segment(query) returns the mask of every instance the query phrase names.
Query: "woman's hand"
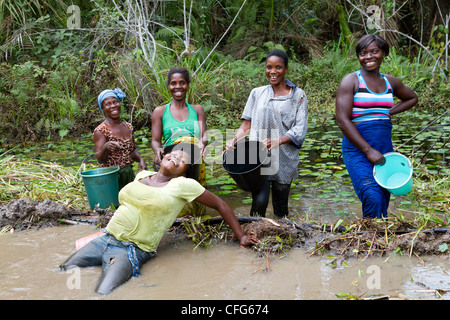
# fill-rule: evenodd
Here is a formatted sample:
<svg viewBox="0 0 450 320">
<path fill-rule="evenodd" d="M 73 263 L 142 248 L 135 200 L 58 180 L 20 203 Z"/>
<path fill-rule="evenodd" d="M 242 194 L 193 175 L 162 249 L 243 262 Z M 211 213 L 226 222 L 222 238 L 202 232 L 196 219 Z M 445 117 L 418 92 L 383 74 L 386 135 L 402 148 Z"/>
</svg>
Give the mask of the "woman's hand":
<svg viewBox="0 0 450 320">
<path fill-rule="evenodd" d="M 365 153 L 370 162 L 375 165 L 384 165 L 386 161 L 384 157 L 380 152 L 373 148 L 369 148 Z"/>
<path fill-rule="evenodd" d="M 277 147 L 281 144 L 280 142 L 280 138 L 276 138 L 272 139 L 273 138 L 268 138 L 262 141 L 263 146 L 263 150 L 268 149 L 269 151 L 273 149 L 271 148 L 275 148 Z"/>
<path fill-rule="evenodd" d="M 203 158 L 205 149 L 205 145 L 201 140 L 197 145 L 198 149 L 199 148 L 201 152 L 201 155 Z"/>
<path fill-rule="evenodd" d="M 104 145 L 107 150 L 111 152 L 116 152 L 120 151 L 120 144 L 118 142 L 114 141 L 109 141 L 104 144 L 106 145 Z"/>
<path fill-rule="evenodd" d="M 259 240 L 254 232 L 251 232 L 247 235 L 243 235 L 240 240 L 240 246 L 243 248 L 247 246 L 256 244 L 260 242 L 260 240 Z"/>
<path fill-rule="evenodd" d="M 282 145 L 285 144 L 291 143 L 292 141 L 290 137 L 286 135 L 284 135 L 278 138 L 268 138 L 262 141 L 263 145 L 263 150 L 267 148 L 269 151 Z"/>
<path fill-rule="evenodd" d="M 258 244 L 259 240 L 254 232 L 250 232 L 249 234 L 245 234 L 240 225 L 232 209 L 221 199 L 216 195 L 209 191 L 205 189 L 203 193 L 194 200 L 198 202 L 218 211 L 226 223 L 229 225 L 233 232 L 239 240 L 241 248 L 253 244 Z"/>
<path fill-rule="evenodd" d="M 225 151 L 226 151 L 230 150 L 235 149 L 235 144 L 237 140 L 237 137 L 234 137 L 232 140 L 228 141 L 225 145 Z"/>
<path fill-rule="evenodd" d="M 146 170 L 147 170 L 147 166 L 145 162 L 144 158 L 141 157 L 139 163 L 139 171 Z"/>
<path fill-rule="evenodd" d="M 243 120 L 242 124 L 241 125 L 236 132 L 235 137 L 231 140 L 226 143 L 224 152 L 230 150 L 235 149 L 235 145 L 237 141 L 240 141 L 240 139 L 246 136 L 250 133 L 251 125 L 251 121 L 249 120 Z"/>
<path fill-rule="evenodd" d="M 164 149 L 162 148 L 157 148 L 155 154 L 155 163 L 159 165 L 160 164 L 162 159 L 164 155 Z"/>
<path fill-rule="evenodd" d="M 119 152 L 121 149 L 119 143 L 114 141 L 106 141 L 108 142 L 104 142 L 100 147 L 100 143 L 96 143 L 96 149 L 95 156 L 100 163 L 105 162 L 107 161 L 109 152 Z"/>
</svg>

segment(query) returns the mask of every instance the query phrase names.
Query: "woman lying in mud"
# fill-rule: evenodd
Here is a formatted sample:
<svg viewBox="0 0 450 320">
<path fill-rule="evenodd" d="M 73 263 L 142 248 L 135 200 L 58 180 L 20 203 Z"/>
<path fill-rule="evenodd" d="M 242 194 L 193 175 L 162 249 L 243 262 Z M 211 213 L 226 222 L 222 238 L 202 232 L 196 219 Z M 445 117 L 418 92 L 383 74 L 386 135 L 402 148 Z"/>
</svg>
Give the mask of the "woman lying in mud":
<svg viewBox="0 0 450 320">
<path fill-rule="evenodd" d="M 107 226 L 104 234 L 94 239 L 72 255 L 59 268 L 65 270 L 72 266 L 85 267 L 102 265 L 102 273 L 95 290 L 99 294 L 107 294 L 131 278 L 140 274 L 139 268 L 155 255 L 159 243 L 164 234 L 172 225 L 179 213 L 187 202 L 196 201 L 218 211 L 237 237 L 242 247 L 258 243 L 259 241 L 254 233 L 246 235 L 243 231 L 231 208 L 221 199 L 201 186 L 196 180 L 189 178 L 194 169 L 195 164 L 191 163 L 191 156 L 195 146 L 191 144 L 177 144 L 172 151 L 163 157 L 158 172 L 148 171 L 142 171 L 137 174 L 135 180 L 124 187 L 119 194 L 120 205 L 114 214 Z"/>
</svg>

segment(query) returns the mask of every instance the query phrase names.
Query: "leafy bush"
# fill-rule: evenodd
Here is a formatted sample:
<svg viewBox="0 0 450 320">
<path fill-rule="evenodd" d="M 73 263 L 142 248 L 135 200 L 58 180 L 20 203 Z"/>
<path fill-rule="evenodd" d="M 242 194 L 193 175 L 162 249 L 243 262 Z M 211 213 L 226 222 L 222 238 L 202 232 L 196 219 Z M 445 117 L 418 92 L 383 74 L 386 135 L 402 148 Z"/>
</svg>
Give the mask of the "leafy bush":
<svg viewBox="0 0 450 320">
<path fill-rule="evenodd" d="M 46 69 L 33 60 L 11 66 L 5 63 L 0 64 L 0 98 L 2 102 L 0 106 L 0 111 L 3 115 L 0 124 L 3 140 L 8 139 L 17 142 L 33 140 L 48 139 L 55 137 L 63 137 L 90 130 L 98 123 L 101 116 L 98 111 L 96 100 L 97 94 L 112 83 L 109 72 L 97 72 L 97 77 L 91 78 L 91 69 L 88 62 L 74 56 L 68 56 L 54 69 Z"/>
<path fill-rule="evenodd" d="M 96 100 L 98 93 L 106 88 L 121 87 L 127 94 L 125 116 L 130 117 L 137 130 L 142 126 L 148 126 L 152 110 L 157 106 L 169 102 L 171 97 L 166 84 L 168 70 L 175 65 L 187 67 L 191 74 L 192 81 L 188 95 L 188 102 L 202 104 L 208 114 L 207 119 L 209 127 L 225 125 L 236 128 L 250 92 L 253 88 L 267 84 L 264 72 L 263 52 L 271 43 L 265 43 L 260 49 L 255 48 L 247 59 L 237 60 L 218 52 L 203 62 L 207 54 L 206 49 L 194 49 L 182 56 L 166 51 L 159 53 L 153 69 L 140 58 L 139 52 L 115 54 L 99 50 L 92 60 L 83 56 L 67 55 L 54 67 L 49 66 L 45 68 L 36 62 L 30 61 L 12 66 L 6 63 L 0 64 L 0 96 L 2 103 L 0 110 L 4 116 L 0 122 L 0 128 L 4 134 L 3 139 L 13 137 L 21 141 L 75 135 L 82 132 L 89 132 L 104 118 L 98 111 Z M 324 48 L 322 57 L 315 56 L 306 62 L 299 61 L 295 56 L 290 59 L 287 77 L 307 93 L 310 115 L 333 116 L 336 91 L 343 76 L 360 68 L 359 64 L 353 52 L 353 43 L 349 46 L 331 42 Z M 450 85 L 441 75 L 432 72 L 433 63 L 427 55 L 411 58 L 402 56 L 393 48 L 391 54 L 385 58 L 381 71 L 399 78 L 419 95 L 419 107 L 433 111 L 447 108 L 446 103 L 450 95 Z"/>
</svg>

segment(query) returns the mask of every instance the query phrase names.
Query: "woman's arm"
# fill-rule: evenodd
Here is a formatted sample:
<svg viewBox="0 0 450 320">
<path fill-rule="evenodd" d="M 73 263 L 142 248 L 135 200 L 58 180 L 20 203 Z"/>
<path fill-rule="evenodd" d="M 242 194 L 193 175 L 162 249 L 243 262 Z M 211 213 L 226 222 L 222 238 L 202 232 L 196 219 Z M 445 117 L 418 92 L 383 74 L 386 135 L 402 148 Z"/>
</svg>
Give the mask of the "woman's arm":
<svg viewBox="0 0 450 320">
<path fill-rule="evenodd" d="M 165 106 L 160 106 L 156 108 L 155 108 L 152 114 L 152 124 L 151 131 L 152 135 L 151 146 L 155 154 L 155 162 L 159 164 L 162 159 L 163 153 L 163 149 L 161 145 L 162 137 L 162 114 L 163 116 Z"/>
<path fill-rule="evenodd" d="M 372 164 L 384 163 L 384 156 L 378 151 L 370 146 L 367 142 L 361 135 L 354 124 L 351 120 L 353 105 L 353 97 L 358 81 L 355 74 L 349 74 L 344 77 L 339 86 L 336 97 L 336 119 L 339 127 L 347 139 L 360 150 L 364 153 Z"/>
<path fill-rule="evenodd" d="M 140 154 L 137 149 L 134 149 L 132 153 L 130 155 L 131 157 L 134 161 L 139 163 L 139 171 L 143 170 L 147 170 L 147 166 L 144 159 Z"/>
<path fill-rule="evenodd" d="M 392 76 L 386 75 L 392 87 L 394 95 L 402 101 L 390 109 L 390 116 L 406 111 L 410 109 L 418 103 L 418 98 L 415 92 L 411 89 L 403 84 L 399 79 Z"/>
<path fill-rule="evenodd" d="M 273 148 L 279 147 L 281 145 L 287 143 L 291 143 L 292 141 L 290 137 L 286 135 L 284 135 L 279 138 L 268 138 L 262 141 L 263 146 L 263 150 L 264 148 L 268 148 L 269 152 Z"/>
<path fill-rule="evenodd" d="M 138 169 L 139 167 L 139 171 L 146 170 L 147 170 L 147 166 L 143 157 L 142 157 L 137 149 L 135 141 L 134 132 L 134 130 L 130 123 L 131 137 L 131 138 L 133 142 L 134 149 L 130 154 L 131 159 L 139 164 Z"/>
<path fill-rule="evenodd" d="M 193 105 L 193 108 L 196 110 L 198 118 L 200 132 L 198 133 L 200 134 L 199 139 L 199 144 L 203 152 L 204 147 L 207 145 L 208 141 L 208 137 L 206 132 L 207 130 L 206 119 L 206 115 L 202 106 L 200 105 Z"/>
<path fill-rule="evenodd" d="M 227 142 L 225 147 L 226 147 L 227 150 L 232 149 L 234 148 L 234 144 L 240 139 L 248 134 L 251 128 L 251 121 L 249 120 L 243 120 L 242 124 L 241 125 L 236 132 L 235 137 L 231 140 Z"/>
<path fill-rule="evenodd" d="M 282 136 L 278 138 L 269 138 L 263 141 L 264 146 L 270 150 L 284 144 L 292 143 L 298 148 L 300 148 L 306 136 L 308 123 L 308 109 L 307 98 L 303 91 L 298 88 L 295 90 L 300 90 L 296 93 L 302 95 L 297 103 L 297 109 L 295 115 L 295 120 L 292 125 L 286 133 Z"/>
<path fill-rule="evenodd" d="M 246 246 L 258 243 L 259 241 L 254 233 L 247 235 L 244 233 L 235 215 L 231 208 L 220 198 L 214 194 L 209 191 L 205 189 L 202 195 L 201 195 L 194 200 L 198 202 L 216 210 L 220 213 L 224 220 L 230 227 L 238 239 L 241 246 Z"/>
<path fill-rule="evenodd" d="M 108 150 L 114 147 L 115 142 L 110 141 L 108 142 L 106 138 L 99 130 L 95 130 L 94 133 L 94 150 L 96 159 L 101 163 L 107 161 L 108 155 Z"/>
<path fill-rule="evenodd" d="M 226 141 L 225 150 L 235 149 L 234 144 L 242 138 L 250 133 L 252 116 L 255 111 L 257 104 L 258 97 L 261 95 L 260 90 L 266 90 L 268 86 L 264 87 L 256 88 L 252 89 L 250 93 L 243 111 L 241 118 L 243 121 L 238 129 L 235 134 L 234 138 L 227 142 Z"/>
</svg>

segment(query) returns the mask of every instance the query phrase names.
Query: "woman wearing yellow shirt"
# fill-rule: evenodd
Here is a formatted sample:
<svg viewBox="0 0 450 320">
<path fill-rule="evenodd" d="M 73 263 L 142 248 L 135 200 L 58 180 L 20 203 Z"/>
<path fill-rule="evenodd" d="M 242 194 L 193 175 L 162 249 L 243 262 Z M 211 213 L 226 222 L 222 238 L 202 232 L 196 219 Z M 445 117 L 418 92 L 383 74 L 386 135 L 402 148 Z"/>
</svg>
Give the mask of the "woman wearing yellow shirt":
<svg viewBox="0 0 450 320">
<path fill-rule="evenodd" d="M 201 186 L 196 180 L 189 178 L 194 165 L 190 164 L 191 150 L 196 147 L 191 144 L 179 144 L 172 152 L 165 155 L 162 160 L 158 172 L 144 171 L 139 172 L 134 181 L 125 186 L 119 193 L 120 206 L 114 214 L 107 226 L 105 234 L 94 239 L 71 256 L 59 268 L 65 270 L 72 266 L 84 267 L 102 265 L 102 274 L 99 280 L 95 291 L 102 294 L 107 294 L 131 278 L 140 274 L 139 268 L 156 254 L 157 247 L 164 234 L 172 225 L 180 211 L 187 202 L 196 201 L 217 210 L 232 229 L 242 246 L 254 245 L 259 241 L 254 233 L 245 235 L 231 208 L 221 199 Z"/>
</svg>

